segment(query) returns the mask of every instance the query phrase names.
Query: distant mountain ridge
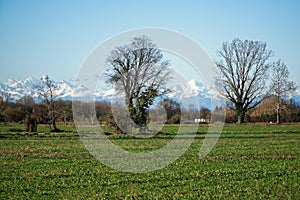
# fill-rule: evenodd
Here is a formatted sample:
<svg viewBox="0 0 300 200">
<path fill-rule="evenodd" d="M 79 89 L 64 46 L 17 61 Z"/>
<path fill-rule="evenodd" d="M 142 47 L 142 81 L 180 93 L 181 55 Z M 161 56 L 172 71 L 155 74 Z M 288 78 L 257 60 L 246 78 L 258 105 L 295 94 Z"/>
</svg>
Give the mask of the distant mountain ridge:
<svg viewBox="0 0 300 200">
<path fill-rule="evenodd" d="M 196 98 L 202 107 L 210 107 L 211 102 L 211 98 L 217 95 L 216 91 L 209 89 L 202 83 L 194 79 L 183 83 L 179 83 L 171 88 L 171 92 L 166 95 L 171 98 L 175 98 L 180 101 L 192 101 L 194 102 Z M 96 100 L 109 100 L 115 98 L 116 96 L 114 89 L 107 89 L 97 90 L 92 93 L 89 89 L 82 85 L 77 85 L 65 80 L 55 81 L 55 82 L 60 88 L 56 94 L 59 99 L 66 100 L 79 99 L 86 96 L 92 96 L 96 97 Z M 5 82 L 0 83 L 0 92 L 4 92 L 9 93 L 11 100 L 17 100 L 26 95 L 31 96 L 36 99 L 38 99 L 37 89 L 33 87 L 39 83 L 40 83 L 40 80 L 35 78 L 30 77 L 22 81 L 23 80 L 19 80 L 9 79 Z M 289 97 L 300 103 L 300 89 L 299 89 L 291 95 Z"/>
<path fill-rule="evenodd" d="M 62 80 L 60 81 L 53 81 L 59 86 L 59 90 L 55 93 L 59 99 L 65 100 L 80 99 L 84 99 L 84 97 L 96 97 L 96 100 L 112 100 L 118 96 L 113 89 L 109 88 L 93 91 L 95 92 L 90 91 L 86 86 L 74 84 L 68 81 Z M 206 107 L 210 105 L 212 93 L 205 87 L 205 85 L 195 80 L 191 80 L 189 81 L 172 87 L 171 92 L 167 94 L 168 97 L 176 99 L 180 101 L 184 100 L 187 102 L 195 103 L 195 98 L 200 102 L 201 100 L 201 105 Z M 38 96 L 37 89 L 33 86 L 40 83 L 40 80 L 35 78 L 30 77 L 22 81 L 23 80 L 19 80 L 9 79 L 5 82 L 0 83 L 0 92 L 5 92 L 9 94 L 11 100 L 15 101 L 19 99 L 24 96 L 30 96 L 37 100 L 38 100 Z"/>
<path fill-rule="evenodd" d="M 36 90 L 35 85 L 37 85 L 40 83 L 40 79 L 29 77 L 23 81 L 21 80 L 8 79 L 8 81 L 0 83 L 0 92 L 5 91 L 3 92 L 9 93 L 11 99 L 16 100 L 20 99 L 23 96 L 27 95 L 37 99 L 38 97 L 37 88 Z M 88 92 L 86 88 L 81 88 L 80 86 L 76 87 L 71 83 L 67 81 L 63 80 L 59 81 L 54 81 L 59 87 L 60 88 L 56 93 L 57 97 L 61 99 L 66 100 L 70 100 L 74 97 L 79 97 L 84 95 Z"/>
</svg>

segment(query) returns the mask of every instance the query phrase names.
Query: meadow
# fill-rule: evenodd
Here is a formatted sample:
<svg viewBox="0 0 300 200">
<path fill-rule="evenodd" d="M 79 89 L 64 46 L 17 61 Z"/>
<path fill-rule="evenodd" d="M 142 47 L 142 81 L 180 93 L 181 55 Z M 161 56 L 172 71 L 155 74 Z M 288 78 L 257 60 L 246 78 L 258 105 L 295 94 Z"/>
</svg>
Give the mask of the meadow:
<svg viewBox="0 0 300 200">
<path fill-rule="evenodd" d="M 28 133 L 22 132 L 24 126 L 18 125 L 0 125 L 0 199 L 134 199 L 138 198 L 143 199 L 300 199 L 300 126 L 294 125 L 245 125 L 239 126 L 231 125 L 225 126 L 216 146 L 205 158 L 199 159 L 198 154 L 205 135 L 206 126 L 200 126 L 194 141 L 186 153 L 170 165 L 162 169 L 144 174 L 119 172 L 104 165 L 93 157 L 85 148 L 75 130 L 70 126 L 60 126 L 65 132 L 51 134 L 47 126 L 39 126 L 37 133 Z M 173 138 L 177 128 L 176 126 L 166 126 L 161 134 L 151 139 L 136 139 L 125 136 L 109 136 L 112 141 L 126 149 L 139 152 L 150 151 L 161 146 Z"/>
</svg>

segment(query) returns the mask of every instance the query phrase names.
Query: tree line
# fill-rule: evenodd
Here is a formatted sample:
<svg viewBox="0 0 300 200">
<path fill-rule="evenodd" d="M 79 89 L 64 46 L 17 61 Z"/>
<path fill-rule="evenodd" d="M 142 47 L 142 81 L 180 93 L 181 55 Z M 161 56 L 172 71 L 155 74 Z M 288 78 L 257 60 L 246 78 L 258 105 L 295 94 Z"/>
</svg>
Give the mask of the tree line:
<svg viewBox="0 0 300 200">
<path fill-rule="evenodd" d="M 54 132 L 55 129 L 52 127 L 53 121 L 52 116 L 55 116 L 55 123 L 66 124 L 73 124 L 72 101 L 58 99 L 54 101 L 54 111 L 49 112 L 49 108 L 41 101 L 36 101 L 30 96 L 24 96 L 18 100 L 12 101 L 7 100 L 2 93 L 0 96 L 0 122 L 4 124 L 7 123 L 17 123 L 24 124 L 26 129 L 26 125 L 30 125 L 29 120 L 34 120 L 34 123 L 39 124 L 48 124 Z M 204 107 L 199 109 L 191 105 L 189 108 L 181 108 L 179 103 L 174 100 L 165 98 L 159 102 L 159 106 L 162 106 L 166 113 L 165 119 L 151 119 L 155 121 L 164 120 L 168 124 L 191 123 L 209 123 L 211 116 L 211 110 Z M 253 109 L 245 115 L 245 121 L 250 123 L 255 122 L 272 123 L 276 123 L 277 117 L 277 111 L 276 107 L 277 97 L 275 96 L 264 99 L 260 105 Z M 82 109 L 90 108 L 92 103 L 95 107 L 96 121 L 92 118 L 84 123 L 91 124 L 95 124 L 99 123 L 108 125 L 113 124 L 113 118 L 111 110 L 111 102 L 105 101 L 98 101 L 93 103 L 85 102 L 80 102 Z M 281 118 L 282 122 L 300 122 L 300 105 L 292 99 L 282 99 Z M 233 104 L 228 104 L 226 110 L 226 114 L 225 123 L 237 123 L 238 121 Z M 226 109 L 221 107 L 217 107 L 213 110 L 216 114 L 218 110 Z M 36 131 L 36 129 L 31 129 L 28 126 L 27 131 Z M 162 117 L 159 115 L 154 115 L 151 117 Z M 152 108 L 154 113 L 156 109 Z M 195 121 L 195 119 L 200 119 L 199 121 Z M 185 116 L 185 118 L 181 118 L 181 116 Z M 147 120 L 150 120 L 148 116 Z"/>
<path fill-rule="evenodd" d="M 58 131 L 58 128 L 56 126 L 56 122 L 58 121 L 65 124 L 72 123 L 73 118 L 72 109 L 72 101 L 56 100 L 53 103 L 55 106 L 54 110 L 49 111 L 48 106 L 44 103 L 40 101 L 35 102 L 35 99 L 30 96 L 24 96 L 19 99 L 15 101 L 8 101 L 0 95 L 0 122 L 4 124 L 11 123 L 20 123 L 20 124 L 24 123 L 26 128 L 24 129 L 27 131 L 36 131 L 37 124 L 49 124 L 49 125 L 53 131 Z M 54 127 L 52 126 L 54 122 Z"/>
</svg>

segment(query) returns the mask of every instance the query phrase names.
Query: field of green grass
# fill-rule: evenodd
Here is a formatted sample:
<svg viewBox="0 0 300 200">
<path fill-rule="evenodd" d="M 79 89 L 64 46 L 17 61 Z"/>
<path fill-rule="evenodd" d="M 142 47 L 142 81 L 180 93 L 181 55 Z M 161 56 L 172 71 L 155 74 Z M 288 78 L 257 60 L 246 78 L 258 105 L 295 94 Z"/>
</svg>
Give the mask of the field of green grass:
<svg viewBox="0 0 300 200">
<path fill-rule="evenodd" d="M 67 132 L 55 133 L 50 133 L 48 127 L 39 126 L 38 133 L 22 133 L 23 125 L 12 125 L 8 126 L 0 125 L 0 199 L 120 199 L 134 199 L 138 198 L 145 199 L 300 199 L 300 126 L 290 125 L 254 126 L 225 126 L 217 144 L 206 158 L 199 159 L 198 155 L 207 127 L 201 125 L 195 140 L 186 153 L 173 163 L 165 168 L 157 171 L 141 174 L 120 172 L 107 167 L 97 160 L 86 150 L 74 128 L 66 126 L 59 127 Z M 130 151 L 145 152 L 162 146 L 171 140 L 176 131 L 177 126 L 166 126 L 162 134 L 150 139 L 136 139 L 124 136 L 109 136 L 114 143 Z"/>
</svg>

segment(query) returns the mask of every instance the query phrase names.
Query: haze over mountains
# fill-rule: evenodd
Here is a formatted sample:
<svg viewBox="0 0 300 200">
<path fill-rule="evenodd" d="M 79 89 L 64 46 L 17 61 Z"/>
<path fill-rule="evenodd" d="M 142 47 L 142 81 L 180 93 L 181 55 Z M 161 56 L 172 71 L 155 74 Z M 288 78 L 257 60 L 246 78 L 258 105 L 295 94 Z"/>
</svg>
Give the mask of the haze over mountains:
<svg viewBox="0 0 300 200">
<path fill-rule="evenodd" d="M 202 83 L 193 79 L 190 81 L 176 85 L 171 88 L 171 92 L 167 96 L 171 98 L 175 98 L 180 101 L 191 102 L 195 102 L 195 98 L 201 105 L 201 107 L 210 107 L 211 103 L 211 98 L 217 95 L 216 91 L 208 88 Z M 82 85 L 77 85 L 67 81 L 62 80 L 60 81 L 54 81 L 60 88 L 56 93 L 59 99 L 65 100 L 80 99 L 86 96 L 92 96 L 96 98 L 96 100 L 110 100 L 116 98 L 116 94 L 112 88 L 97 90 L 93 92 L 88 89 Z M 12 101 L 14 101 L 26 95 L 31 96 L 37 100 L 38 100 L 38 95 L 37 91 L 34 87 L 34 85 L 38 84 L 41 80 L 30 77 L 25 80 L 16 80 L 10 79 L 5 82 L 0 83 L 0 92 L 5 92 L 9 94 Z M 300 89 L 299 89 L 287 98 L 293 98 L 296 102 L 300 103 Z"/>
</svg>

